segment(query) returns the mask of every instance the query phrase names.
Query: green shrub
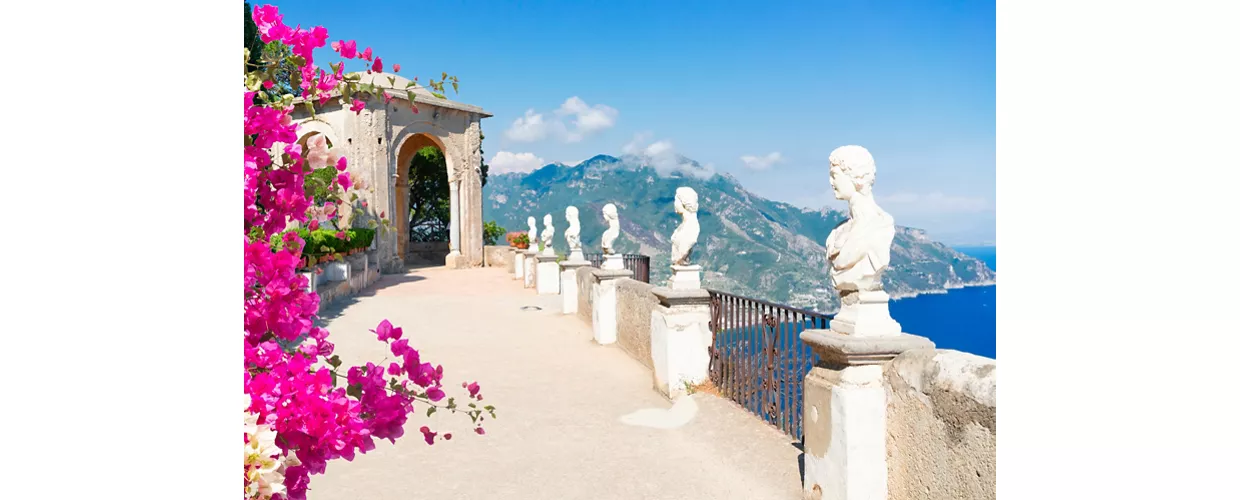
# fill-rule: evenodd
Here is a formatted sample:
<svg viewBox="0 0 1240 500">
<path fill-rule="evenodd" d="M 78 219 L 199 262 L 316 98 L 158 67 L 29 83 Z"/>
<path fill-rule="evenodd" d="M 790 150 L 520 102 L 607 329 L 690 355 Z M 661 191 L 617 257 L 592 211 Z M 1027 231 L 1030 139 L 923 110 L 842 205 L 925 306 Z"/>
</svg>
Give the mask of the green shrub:
<svg viewBox="0 0 1240 500">
<path fill-rule="evenodd" d="M 506 229 L 500 226 L 494 221 L 487 221 L 484 226 L 484 245 L 496 245 L 499 238 L 505 235 Z"/>
</svg>

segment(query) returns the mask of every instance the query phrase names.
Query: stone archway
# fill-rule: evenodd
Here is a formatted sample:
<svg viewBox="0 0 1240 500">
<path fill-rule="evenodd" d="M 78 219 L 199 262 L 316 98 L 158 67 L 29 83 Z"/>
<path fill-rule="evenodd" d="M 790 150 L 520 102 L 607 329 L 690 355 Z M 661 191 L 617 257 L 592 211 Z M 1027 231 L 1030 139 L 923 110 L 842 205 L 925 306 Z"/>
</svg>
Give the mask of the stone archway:
<svg viewBox="0 0 1240 500">
<path fill-rule="evenodd" d="M 453 168 L 453 159 L 441 139 L 426 133 L 413 133 L 405 137 L 397 147 L 394 182 L 393 203 L 394 207 L 392 220 L 396 230 L 397 244 L 397 255 L 403 260 L 409 255 L 410 231 L 408 220 L 409 204 L 410 206 L 408 183 L 409 166 L 416 153 L 426 147 L 435 147 L 443 154 L 448 171 L 450 188 L 454 186 L 450 179 Z M 456 189 L 450 189 L 449 194 L 450 198 L 448 255 L 459 255 L 459 239 L 457 209 L 458 202 Z"/>
</svg>

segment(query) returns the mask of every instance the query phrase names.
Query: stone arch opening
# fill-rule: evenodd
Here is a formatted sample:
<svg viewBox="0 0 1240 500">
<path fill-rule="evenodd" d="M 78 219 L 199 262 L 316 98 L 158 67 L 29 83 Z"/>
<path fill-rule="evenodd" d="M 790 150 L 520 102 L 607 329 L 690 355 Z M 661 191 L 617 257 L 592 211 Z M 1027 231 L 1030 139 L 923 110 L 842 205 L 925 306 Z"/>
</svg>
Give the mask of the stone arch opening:
<svg viewBox="0 0 1240 500">
<path fill-rule="evenodd" d="M 450 189 L 453 161 L 441 139 L 427 133 L 414 133 L 405 138 L 399 146 L 395 164 L 394 216 L 391 220 L 397 235 L 397 253 L 407 265 L 432 264 L 443 263 L 445 258 L 455 247 L 455 234 L 452 208 L 456 202 Z"/>
</svg>

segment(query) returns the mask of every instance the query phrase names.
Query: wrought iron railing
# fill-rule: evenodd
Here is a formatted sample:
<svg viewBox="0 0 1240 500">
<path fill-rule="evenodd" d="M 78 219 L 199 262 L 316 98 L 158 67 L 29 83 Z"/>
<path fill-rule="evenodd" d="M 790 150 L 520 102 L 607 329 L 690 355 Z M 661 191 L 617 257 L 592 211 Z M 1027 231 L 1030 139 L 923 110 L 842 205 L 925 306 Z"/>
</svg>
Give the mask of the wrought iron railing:
<svg viewBox="0 0 1240 500">
<path fill-rule="evenodd" d="M 708 289 L 710 295 L 710 327 L 714 337 L 710 351 L 710 378 L 720 393 L 791 436 L 800 439 L 803 434 L 802 426 L 804 377 L 819 359 L 798 337 L 805 329 L 827 329 L 832 316 Z"/>
<path fill-rule="evenodd" d="M 622 254 L 623 260 L 624 268 L 634 273 L 633 279 L 647 283 L 650 283 L 650 257 L 645 255 L 637 254 Z M 601 267 L 605 257 L 603 253 L 587 253 L 583 254 L 593 267 Z"/>
</svg>

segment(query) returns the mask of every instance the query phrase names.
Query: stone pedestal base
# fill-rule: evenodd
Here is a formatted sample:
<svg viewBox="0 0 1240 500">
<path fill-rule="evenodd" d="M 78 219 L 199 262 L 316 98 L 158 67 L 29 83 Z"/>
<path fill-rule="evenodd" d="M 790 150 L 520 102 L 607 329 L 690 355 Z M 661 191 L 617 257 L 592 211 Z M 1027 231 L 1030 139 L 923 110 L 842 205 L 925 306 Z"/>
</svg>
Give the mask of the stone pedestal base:
<svg viewBox="0 0 1240 500">
<path fill-rule="evenodd" d="M 700 274 L 702 269 L 700 265 L 694 265 L 684 266 L 672 265 L 671 267 L 673 272 L 672 277 L 669 279 L 668 286 L 671 290 L 696 290 L 701 288 Z"/>
<path fill-rule="evenodd" d="M 460 269 L 469 267 L 468 262 L 460 252 L 453 250 L 445 258 L 445 266 L 450 269 Z"/>
<path fill-rule="evenodd" d="M 524 254 L 524 272 L 523 276 L 525 288 L 535 288 L 535 278 L 537 271 L 537 259 L 538 251 L 528 250 Z"/>
<path fill-rule="evenodd" d="M 525 268 L 525 257 L 524 250 L 515 250 L 512 256 L 513 272 L 513 279 L 520 280 L 524 280 Z"/>
<path fill-rule="evenodd" d="M 312 293 L 315 291 L 316 281 L 316 274 L 312 269 L 309 271 L 299 273 L 307 279 L 307 286 L 306 291 Z"/>
<path fill-rule="evenodd" d="M 633 272 L 626 270 L 599 269 L 595 274 L 597 281 L 591 289 L 592 319 L 592 324 L 594 339 L 598 344 L 605 345 L 615 343 L 617 336 L 617 303 L 616 280 L 620 278 L 632 278 Z"/>
<path fill-rule="evenodd" d="M 517 250 L 509 246 L 506 251 L 506 259 L 505 263 L 506 271 L 510 273 L 515 273 L 515 254 Z"/>
<path fill-rule="evenodd" d="M 604 256 L 604 260 L 600 268 L 608 270 L 624 270 L 623 256 L 619 254 L 609 254 Z"/>
<path fill-rule="evenodd" d="M 708 350 L 712 343 L 712 335 L 709 329 L 710 313 L 709 303 L 710 299 L 709 292 L 703 289 L 689 290 L 675 290 L 660 287 L 651 290 L 661 303 L 652 310 L 650 332 L 651 354 L 655 377 L 655 388 L 672 401 L 686 393 L 686 384 L 699 384 L 707 379 L 710 359 Z"/>
<path fill-rule="evenodd" d="M 540 255 L 535 259 L 538 261 L 536 275 L 536 287 L 538 295 L 543 295 L 556 294 L 560 293 L 559 265 L 557 261 L 558 257 L 554 255 Z"/>
<path fill-rule="evenodd" d="M 585 260 L 584 254 L 580 248 L 572 250 L 566 260 L 574 262 L 589 262 Z"/>
<path fill-rule="evenodd" d="M 560 269 L 560 293 L 562 297 L 562 314 L 576 314 L 578 307 L 578 294 L 577 269 L 591 265 L 584 258 L 577 260 L 570 259 L 559 263 Z"/>
<path fill-rule="evenodd" d="M 828 330 L 805 330 L 800 336 L 822 359 L 805 377 L 803 414 L 804 444 L 804 497 L 838 500 L 887 500 L 887 452 L 886 447 L 887 397 L 882 378 L 883 365 L 904 351 L 921 348 L 933 348 L 934 344 L 927 338 L 905 334 L 885 336 L 861 337 Z"/>
<path fill-rule="evenodd" d="M 863 337 L 897 335 L 901 333 L 901 326 L 890 315 L 889 306 L 890 296 L 884 291 L 869 291 L 867 292 L 854 292 L 855 298 L 842 298 L 843 303 L 839 312 L 830 323 L 830 329 L 837 332 Z"/>
</svg>

